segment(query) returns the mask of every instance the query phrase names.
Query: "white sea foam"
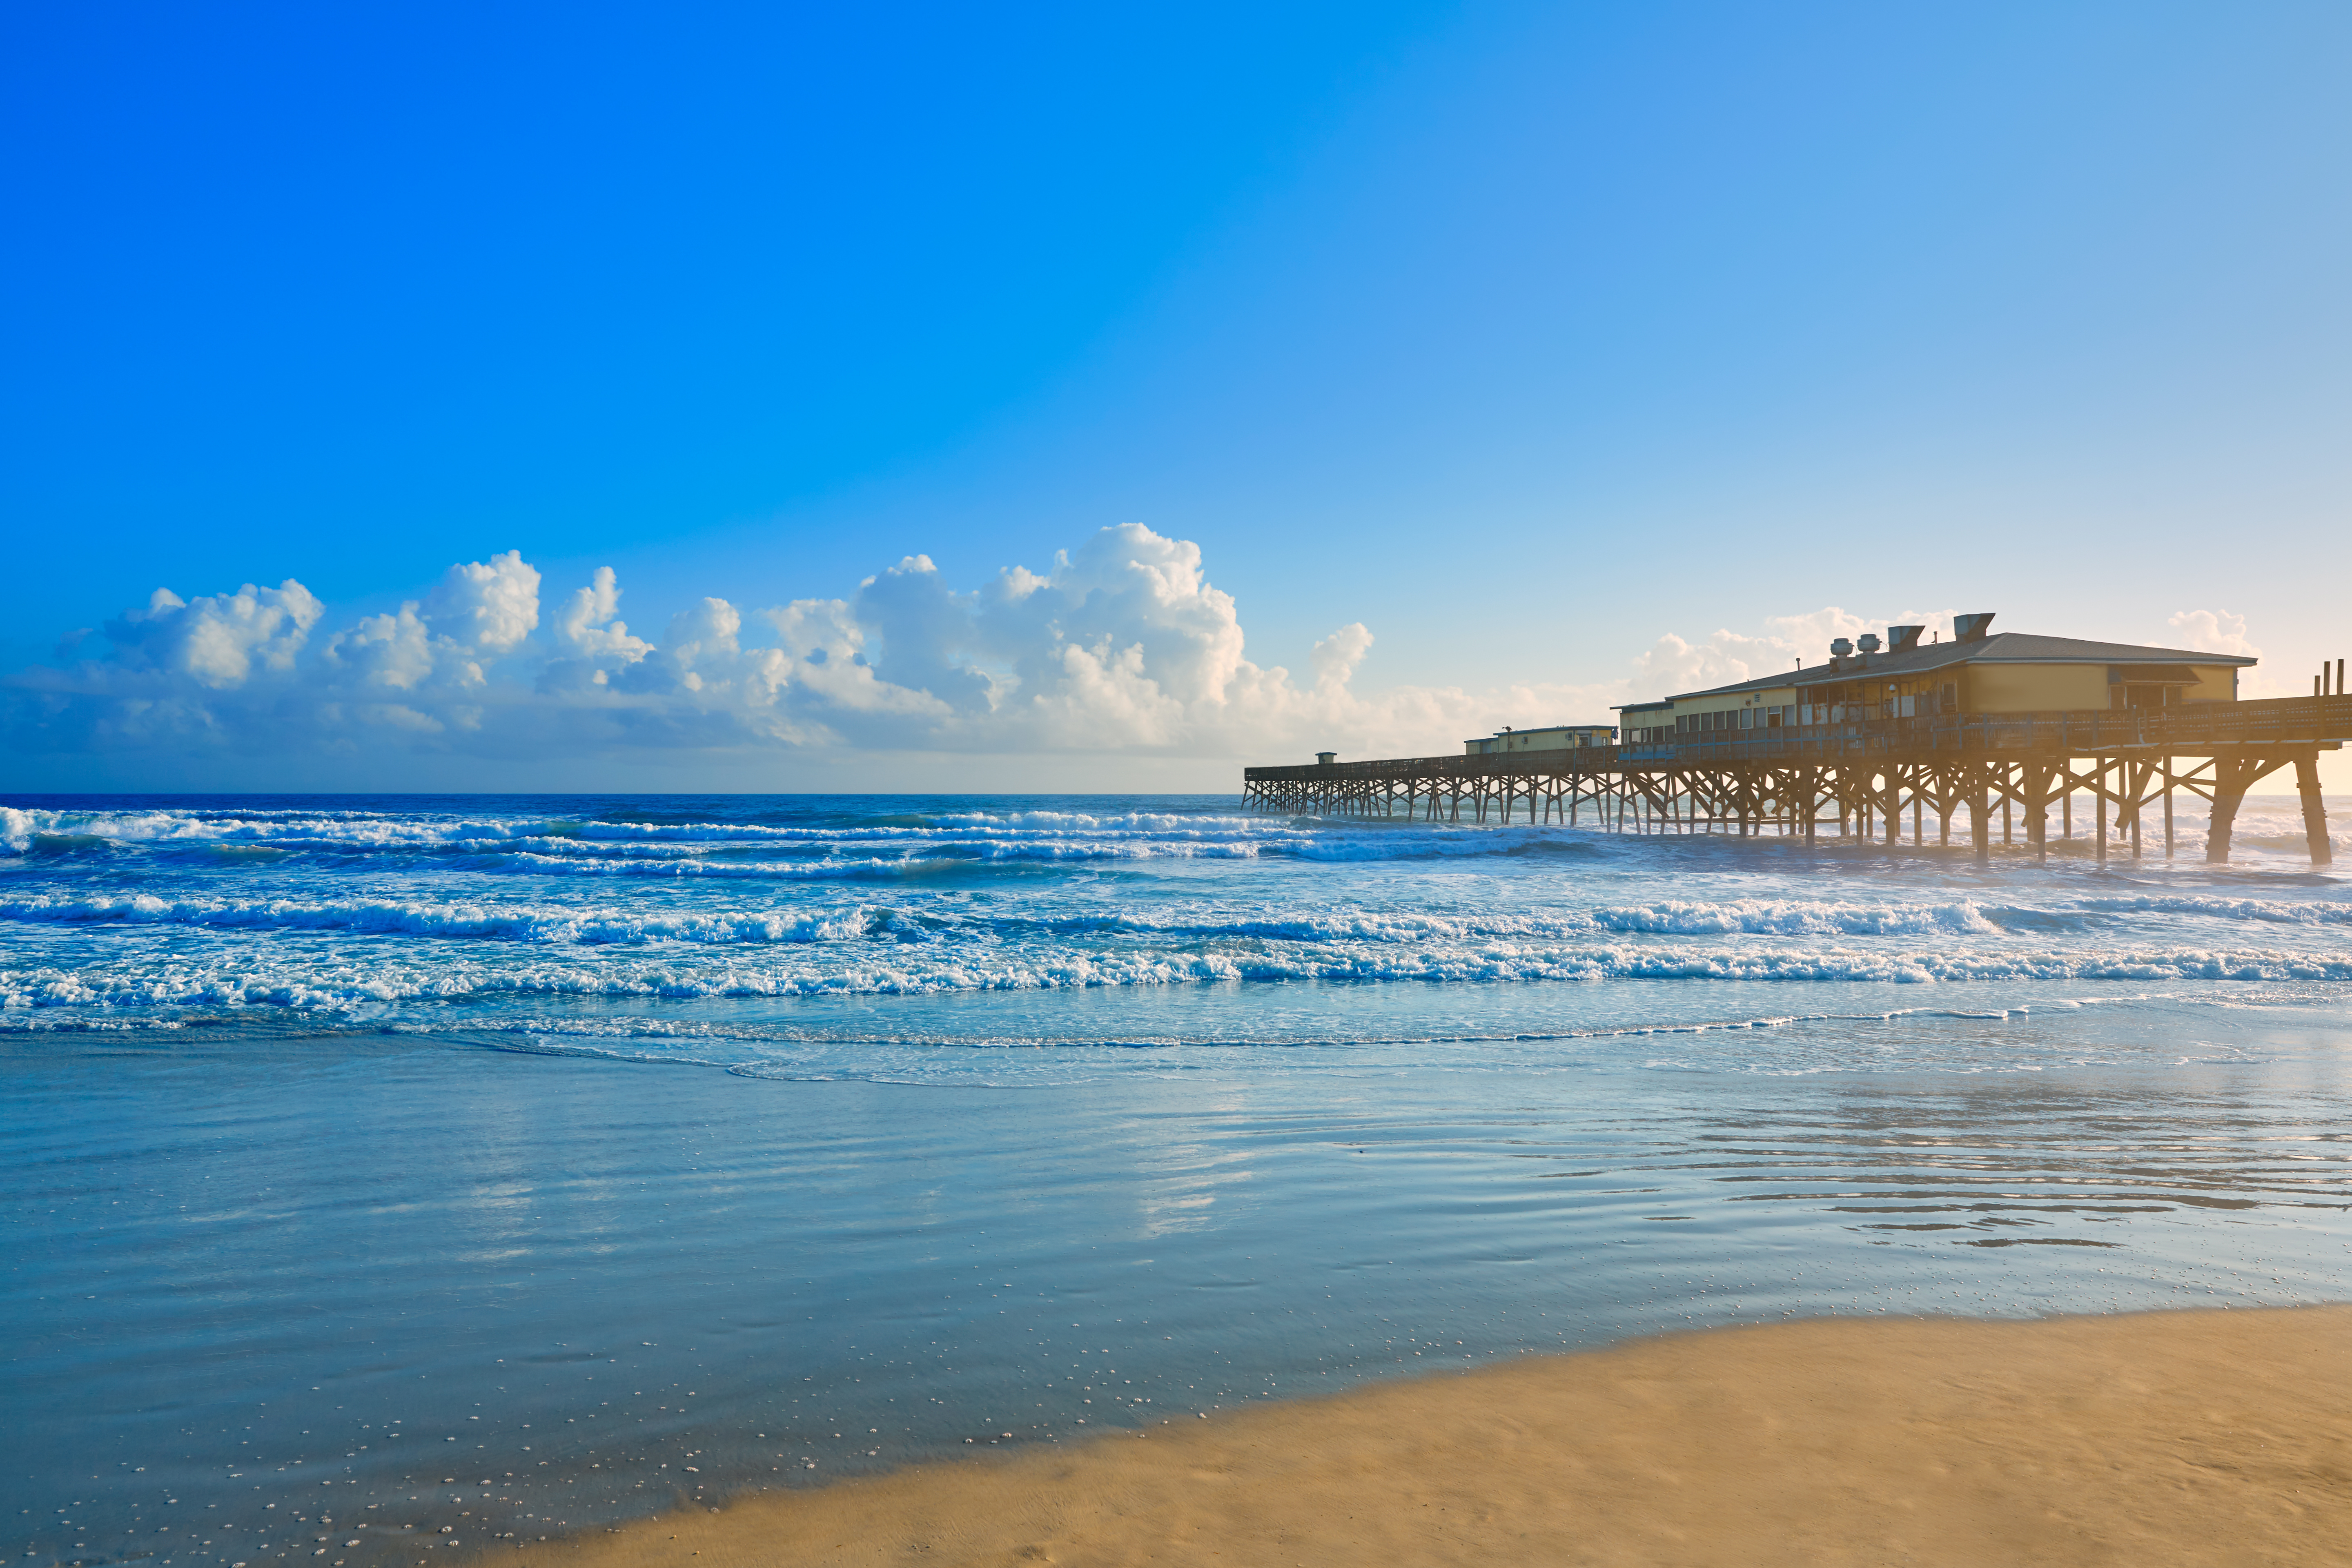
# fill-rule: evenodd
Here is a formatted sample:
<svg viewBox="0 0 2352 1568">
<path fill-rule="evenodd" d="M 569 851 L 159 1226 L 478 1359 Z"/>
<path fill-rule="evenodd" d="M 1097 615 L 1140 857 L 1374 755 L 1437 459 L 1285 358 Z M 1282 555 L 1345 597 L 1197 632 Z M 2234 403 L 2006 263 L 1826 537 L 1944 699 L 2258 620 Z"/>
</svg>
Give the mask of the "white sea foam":
<svg viewBox="0 0 2352 1568">
<path fill-rule="evenodd" d="M 2093 912 L 2180 914 L 2203 918 L 2305 925 L 2352 924 L 2352 904 L 2305 900 L 2263 900 L 2207 894 L 2187 895 L 2135 894 L 2119 897 L 2092 897 L 2074 901 L 2072 908 Z"/>
<path fill-rule="evenodd" d="M 831 856 L 803 861 L 747 861 L 667 858 L 584 858 L 527 852 L 502 858 L 494 868 L 569 876 L 712 877 L 730 878 L 790 877 L 794 878 L 861 877 L 934 870 L 976 862 L 1251 858 L 1260 853 L 1261 846 L 1214 842 L 1137 843 L 1065 840 L 987 840 L 964 837 L 910 845 L 901 855 Z"/>
<path fill-rule="evenodd" d="M 1406 943 L 1503 938 L 1523 941 L 1588 935 L 1596 931 L 1782 935 L 1992 932 L 2000 929 L 1969 901 L 1911 905 L 1778 900 L 1717 901 L 1685 900 L 1536 913 L 1465 915 L 1356 910 L 1308 912 L 1282 917 L 1218 916 L 1212 912 L 1175 910 L 1165 913 L 1124 910 L 1055 919 L 1050 927 L 1066 931 L 1098 931 L 1202 937 L 1251 937 L 1286 942 L 1324 942 L 1352 941 Z"/>
<path fill-rule="evenodd" d="M 856 846 L 961 853 L 989 858 L 1060 858 L 1244 856 L 1265 850 L 1345 858 L 1438 853 L 1491 853 L 1517 847 L 1476 831 L 1434 827 L 1409 834 L 1349 830 L 1339 837 L 1362 841 L 1339 844 L 1328 835 L 1264 818 L 1136 814 L 1099 816 L 1068 813 L 953 813 L 932 821 L 866 826 L 773 826 L 761 824 L 580 822 L 544 818 L 400 817 L 351 814 L 216 815 L 7 810 L 0 824 L 0 840 L 20 854 L 42 836 L 72 836 L 98 844 L 153 847 L 235 842 L 319 850 L 448 850 L 477 855 L 511 850 L 550 856 L 679 856 L 763 847 L 817 851 Z"/>
<path fill-rule="evenodd" d="M 0 901 L 0 918 L 56 922 L 124 922 L 245 929 L 348 930 L 435 937 L 572 943 L 666 942 L 722 943 L 836 941 L 887 932 L 902 940 L 914 911 L 895 906 L 866 904 L 815 910 L 747 909 L 729 911 L 476 901 L 172 899 L 147 892 L 48 894 Z M 1003 921 L 1010 929 L 1204 939 L 1249 938 L 1285 942 L 1423 944 L 1502 939 L 1522 942 L 1603 932 L 1764 935 L 1990 933 L 1999 929 L 1969 902 L 1912 905 L 1783 900 L 1677 901 L 1538 913 L 1464 915 L 1367 910 L 1318 911 L 1271 918 L 1181 906 L 1163 911 L 1121 908 L 1077 915 Z M 822 877 L 900 871 L 908 861 L 869 861 L 693 866 L 626 862 L 600 869 L 601 874 Z M 1001 922 L 994 915 L 930 910 L 929 917 L 962 924 Z M 567 873 L 581 868 L 572 862 L 555 861 Z"/>
<path fill-rule="evenodd" d="M 572 943 L 670 942 L 802 942 L 847 940 L 870 934 L 898 917 L 895 910 L 860 906 L 824 910 L 748 910 L 721 914 L 677 910 L 575 910 L 547 906 L 360 900 L 167 899 L 145 892 L 87 897 L 50 896 L 0 901 L 0 918 L 31 921 L 126 922 L 254 930 L 344 931 L 433 937 Z"/>
<path fill-rule="evenodd" d="M 0 919 L 11 935 L 0 970 L 0 1010 L 12 1026 L 172 1019 L 217 1009 L 405 1026 L 445 1015 L 493 1029 L 523 1006 L 719 1024 L 751 1004 L 831 997 L 949 997 L 1237 987 L 1242 997 L 1296 983 L 1406 987 L 1465 1000 L 1427 1006 L 1476 1014 L 1475 986 L 1558 987 L 1542 1004 L 1548 1038 L 1580 1036 L 1589 995 L 1709 984 L 2006 987 L 1948 1010 L 2010 1017 L 2032 986 L 2037 1007 L 2077 1002 L 2086 984 L 2336 986 L 2352 978 L 2352 895 L 2308 874 L 2182 865 L 2057 866 L 1800 856 L 1766 846 L 1622 838 L 1558 827 L 1316 823 L 1180 810 L 878 809 L 842 803 L 765 807 L 754 822 L 698 806 L 676 822 L 602 822 L 542 811 L 0 808 L 0 834 L 15 851 L 0 871 Z M 909 1034 L 995 1004 L 891 1007 Z"/>
<path fill-rule="evenodd" d="M 1406 982 L 1447 984 L 1658 981 L 1821 982 L 1922 984 L 2001 981 L 2352 981 L 2352 954 L 2196 948 L 2100 949 L 2064 953 L 1938 950 L 1898 952 L 1840 948 L 1757 951 L 1604 944 L 1542 948 L 1237 953 L 944 952 L 898 947 L 839 962 L 669 962 L 357 963 L 342 958 L 239 957 L 229 962 L 96 970 L 33 966 L 0 971 L 0 1005 L 10 1010 L 257 1005 L 330 1011 L 373 1005 L 517 995 L 689 998 L 901 995 L 1259 982 Z"/>
<path fill-rule="evenodd" d="M 1584 828 L 1520 825 L 1496 827 L 1429 823 L 1338 822 L 1207 813 L 956 810 L 875 820 L 824 823 L 604 821 L 537 816 L 418 815 L 334 810 L 79 811 L 0 807 L 0 846 L 23 855 L 37 844 L 170 849 L 203 845 L 241 844 L 326 854 L 528 854 L 551 858 L 698 859 L 767 849 L 834 859 L 861 876 L 894 858 L 913 866 L 936 858 L 1003 862 L 1278 857 L 1338 864 L 1558 853 L 1592 854 L 1633 844 Z M 2299 820 L 2273 808 L 2249 805 L 2237 840 L 2247 854 L 2303 851 Z"/>
</svg>

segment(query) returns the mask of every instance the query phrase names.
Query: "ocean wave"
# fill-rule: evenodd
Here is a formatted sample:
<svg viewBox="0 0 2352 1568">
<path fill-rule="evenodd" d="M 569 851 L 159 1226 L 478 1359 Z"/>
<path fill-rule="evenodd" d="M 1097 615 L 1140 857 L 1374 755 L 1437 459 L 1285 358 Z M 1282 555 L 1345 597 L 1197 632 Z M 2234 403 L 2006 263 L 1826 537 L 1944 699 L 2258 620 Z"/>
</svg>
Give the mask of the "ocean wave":
<svg viewBox="0 0 2352 1568">
<path fill-rule="evenodd" d="M 309 964 L 264 954 L 211 968 L 185 962 L 152 969 L 75 969 L 46 964 L 0 972 L 0 1005 L 12 1013 L 55 1008 L 269 1006 L 330 1011 L 399 1003 L 527 996 L 674 999 L 931 994 L 960 992 L 1048 991 L 1253 982 L 1381 982 L 1448 984 L 1717 980 L 1747 982 L 1924 984 L 2006 981 L 2181 982 L 2186 981 L 2352 981 L 2352 953 L 2186 948 L 2124 948 L 2066 953 L 1937 948 L 1901 952 L 1849 949 L 1737 951 L 1685 946 L 1595 944 L 1548 948 L 1264 953 L 996 953 L 955 955 L 901 949 L 824 965 L 772 963 L 545 963 L 418 964 L 325 961 Z"/>
<path fill-rule="evenodd" d="M 2088 898 L 2042 909 L 1981 904 L 1968 899 L 1926 901 L 1780 899 L 1685 900 L 1496 912 L 1349 908 L 1265 912 L 1193 903 L 1119 905 L 1057 914 L 1030 904 L 873 900 L 821 907 L 690 908 L 479 900 L 180 897 L 127 890 L 40 893 L 0 900 L 0 919 L 47 923 L 180 925 L 233 930 L 342 931 L 425 938 L 583 945 L 660 942 L 696 945 L 928 939 L 945 930 L 996 940 L 1139 937 L 1171 942 L 1398 946 L 1572 942 L 1599 935 L 1685 937 L 2030 937 L 2053 919 L 2153 913 L 2320 929 L 2352 923 L 2352 904 L 2156 894 Z M 867 857 L 809 861 L 577 860 L 528 854 L 499 858 L 495 868 L 574 878 L 814 881 L 898 879 L 971 865 L 973 859 Z M 1062 854 L 1060 846 L 974 844 L 975 858 L 1119 858 L 1118 854 Z"/>
<path fill-rule="evenodd" d="M 578 910 L 534 906 L 499 907 L 469 902 L 435 903 L 397 900 L 341 900 L 167 899 L 148 893 L 86 896 L 49 895 L 0 901 L 0 918 L 56 922 L 113 922 L 176 925 L 246 930 L 331 931 L 512 942 L 595 944 L 669 941 L 700 943 L 784 943 L 856 940 L 890 927 L 907 917 L 896 909 L 863 906 L 826 910 L 771 910 L 734 911 Z"/>
<path fill-rule="evenodd" d="M 793 843 L 953 836 L 972 832 L 1101 837 L 1261 837 L 1272 835 L 1304 836 L 1287 823 L 1262 816 L 1156 813 L 964 812 L 866 826 L 848 824 L 795 826 L 715 822 L 651 823 L 529 816 L 500 817 L 473 815 L 445 816 L 346 812 L 255 811 L 68 810 L 0 806 L 0 839 L 16 845 L 37 833 L 83 834 L 127 843 L 257 838 L 370 846 L 404 843 L 442 844 L 537 837 L 609 843 Z"/>
<path fill-rule="evenodd" d="M 1492 826 L 1342 820 L 1328 822 L 1238 813 L 1200 812 L 958 809 L 836 823 L 619 821 L 537 814 L 454 813 L 445 816 L 362 810 L 264 807 L 80 809 L 0 806 L 0 845 L 23 855 L 43 836 L 63 842 L 163 847 L 208 842 L 240 842 L 345 851 L 456 849 L 476 853 L 509 842 L 550 854 L 558 842 L 590 854 L 651 847 L 691 853 L 699 848 L 917 843 L 971 837 L 1001 840 L 1252 844 L 1309 858 L 1344 860 L 1524 852 L 1532 847 L 1587 847 L 1611 837 L 1593 829 L 1522 824 Z M 2240 841 L 2245 847 L 2300 850 L 2305 843 L 2293 802 L 2273 807 L 2250 800 L 2240 815 Z M 2193 835 L 2202 820 L 2188 812 L 2181 825 Z"/>
<path fill-rule="evenodd" d="M 2352 924 L 2352 902 L 2263 900 L 2207 895 L 2138 894 L 2116 897 L 2087 898 L 2074 901 L 2072 908 L 2094 912 L 2182 914 L 2204 918 L 2300 925 Z"/>
<path fill-rule="evenodd" d="M 1501 938 L 1534 940 L 1583 936 L 1596 932 L 1801 936 L 1827 934 L 1884 935 L 1949 932 L 1992 933 L 2001 929 L 1969 900 L 1910 905 L 1785 900 L 1723 901 L 1678 900 L 1536 913 L 1453 915 L 1409 911 L 1339 910 L 1268 917 L 1205 915 L 1181 910 L 1163 915 L 1124 910 L 1040 921 L 1039 927 L 1073 934 L 1093 931 L 1204 938 L 1244 937 L 1300 942 L 1366 942 L 1404 943 Z"/>
<path fill-rule="evenodd" d="M 0 918 L 47 922 L 170 924 L 231 929 L 340 930 L 423 937 L 583 944 L 661 941 L 702 944 L 839 941 L 888 934 L 900 941 L 924 921 L 992 935 L 1146 936 L 1174 940 L 1420 945 L 1482 941 L 1543 942 L 1601 933 L 1762 936 L 1990 934 L 2000 930 L 1970 901 L 1890 904 L 1785 900 L 1683 900 L 1542 912 L 1464 915 L 1350 909 L 1270 916 L 1185 905 L 1161 910 L 1122 907 L 1072 915 L 1044 915 L 987 907 L 915 910 L 885 903 L 822 909 L 720 910 L 388 900 L 170 898 L 145 892 L 35 895 L 0 901 Z M 796 879 L 888 877 L 963 862 L 887 860 L 764 863 L 587 862 L 525 857 L 525 868 L 567 875 Z"/>
<path fill-rule="evenodd" d="M 1006 841 L 960 837 L 912 845 L 898 857 L 833 858 L 796 861 L 738 861 L 670 858 L 589 858 L 525 851 L 490 862 L 491 868 L 566 876 L 784 878 L 869 877 L 939 870 L 980 862 L 1058 862 L 1158 859 L 1242 859 L 1256 858 L 1261 846 L 1214 842 L 1101 843 L 1064 840 Z"/>
<path fill-rule="evenodd" d="M 205 816 L 174 813 L 88 813 L 0 808 L 0 841 L 20 855 L 44 838 L 91 847 L 135 847 L 160 849 L 234 844 L 349 854 L 379 852 L 539 855 L 543 857 L 683 858 L 733 850 L 806 850 L 821 854 L 838 848 L 961 854 L 982 858 L 1246 858 L 1265 851 L 1335 858 L 1362 858 L 1421 853 L 1486 852 L 1512 847 L 1478 829 L 1431 828 L 1410 836 L 1358 829 L 1331 834 L 1262 818 L 1138 814 L 1102 816 L 1066 813 L 954 813 L 933 823 L 792 826 L 726 823 L 618 824 L 539 817 L 526 819 L 381 817 L 352 816 Z"/>
</svg>

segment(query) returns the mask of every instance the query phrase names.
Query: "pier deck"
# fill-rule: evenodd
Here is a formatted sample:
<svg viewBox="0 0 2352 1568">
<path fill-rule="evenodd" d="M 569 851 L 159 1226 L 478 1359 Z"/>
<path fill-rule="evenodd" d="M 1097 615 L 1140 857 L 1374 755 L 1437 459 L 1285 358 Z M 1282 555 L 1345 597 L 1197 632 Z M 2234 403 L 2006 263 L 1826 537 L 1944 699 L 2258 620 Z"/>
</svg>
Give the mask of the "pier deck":
<svg viewBox="0 0 2352 1568">
<path fill-rule="evenodd" d="M 1825 831 L 1900 844 L 1907 811 L 1911 843 L 1924 845 L 1932 812 L 1937 845 L 1950 845 L 1955 817 L 1964 806 L 1974 849 L 1990 855 L 1997 803 L 2002 843 L 2023 839 L 2046 859 L 2053 805 L 2070 837 L 2074 797 L 2091 795 L 2098 857 L 2110 853 L 2111 825 L 2133 858 L 2141 854 L 2143 815 L 2160 808 L 2165 855 L 2174 853 L 2173 797 L 2181 791 L 2210 803 L 2206 860 L 2227 862 L 2237 806 L 2253 784 L 2293 765 L 2313 863 L 2333 859 L 2317 776 L 2317 754 L 2352 741 L 2352 697 L 2334 696 L 2195 704 L 2180 708 L 1949 716 L 1728 731 L 1674 742 L 1245 768 L 1244 804 L 1255 810 L 1401 820 L 1589 823 L 1612 831 L 1800 836 L 1811 840 Z"/>
</svg>

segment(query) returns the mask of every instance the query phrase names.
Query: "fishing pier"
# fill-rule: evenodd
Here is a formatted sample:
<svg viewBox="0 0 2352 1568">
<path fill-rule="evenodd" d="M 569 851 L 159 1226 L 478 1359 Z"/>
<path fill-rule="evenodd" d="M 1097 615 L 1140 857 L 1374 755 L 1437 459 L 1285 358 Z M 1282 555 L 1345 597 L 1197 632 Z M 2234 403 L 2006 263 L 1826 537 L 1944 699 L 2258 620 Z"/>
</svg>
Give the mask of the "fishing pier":
<svg viewBox="0 0 2352 1568">
<path fill-rule="evenodd" d="M 2182 793 L 2208 804 L 2207 862 L 2227 862 L 2239 805 L 2252 786 L 2292 766 L 2312 863 L 2333 859 L 2317 773 L 2318 755 L 2352 741 L 2352 699 L 2343 694 L 2343 661 L 2315 679 L 2313 697 L 2237 701 L 2236 675 L 2252 658 L 2044 637 L 1986 637 L 1987 616 L 1961 617 L 1962 637 L 1922 647 L 1916 627 L 1896 627 L 1884 655 L 1876 636 L 1834 645 L 1831 664 L 1621 709 L 1622 726 L 1565 726 L 1473 740 L 1463 754 L 1344 763 L 1327 752 L 1314 764 L 1245 768 L 1244 804 L 1255 810 L 1384 820 L 1586 825 L 1623 833 L 1761 835 L 1877 844 L 1951 847 L 1958 820 L 1979 857 L 2021 841 L 2047 860 L 2054 810 L 2061 837 L 2074 838 L 2076 800 L 2087 795 L 2095 856 L 2142 856 L 2144 834 L 2175 854 L 2174 799 Z M 2005 700 L 2095 691 L 2105 706 L 2011 707 Z"/>
</svg>

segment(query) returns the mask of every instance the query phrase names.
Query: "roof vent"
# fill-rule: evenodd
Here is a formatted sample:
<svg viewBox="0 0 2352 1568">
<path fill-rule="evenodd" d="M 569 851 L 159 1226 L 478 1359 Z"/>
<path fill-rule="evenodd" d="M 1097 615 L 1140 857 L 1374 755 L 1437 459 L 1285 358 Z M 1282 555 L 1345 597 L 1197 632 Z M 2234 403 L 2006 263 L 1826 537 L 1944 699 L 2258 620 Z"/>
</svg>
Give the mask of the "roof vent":
<svg viewBox="0 0 2352 1568">
<path fill-rule="evenodd" d="M 1956 616 L 1954 619 L 1956 640 L 1965 643 L 1981 640 L 1987 636 L 1990 625 L 1997 613 L 1987 612 Z"/>
<path fill-rule="evenodd" d="M 1841 658 L 1851 656 L 1853 651 L 1853 644 L 1849 638 L 1839 637 L 1832 640 L 1830 650 L 1833 658 Z"/>
<path fill-rule="evenodd" d="M 1876 653 L 1881 646 L 1881 640 L 1875 633 L 1864 633 L 1858 638 L 1858 646 L 1864 654 Z"/>
<path fill-rule="evenodd" d="M 1889 626 L 1888 632 L 1888 648 L 1891 653 L 1901 653 L 1916 648 L 1926 627 L 1922 625 Z"/>
</svg>

